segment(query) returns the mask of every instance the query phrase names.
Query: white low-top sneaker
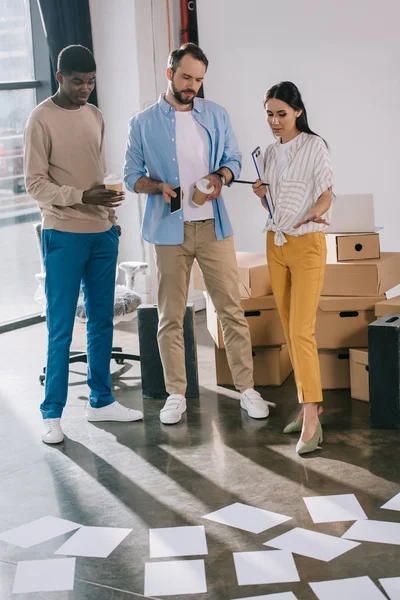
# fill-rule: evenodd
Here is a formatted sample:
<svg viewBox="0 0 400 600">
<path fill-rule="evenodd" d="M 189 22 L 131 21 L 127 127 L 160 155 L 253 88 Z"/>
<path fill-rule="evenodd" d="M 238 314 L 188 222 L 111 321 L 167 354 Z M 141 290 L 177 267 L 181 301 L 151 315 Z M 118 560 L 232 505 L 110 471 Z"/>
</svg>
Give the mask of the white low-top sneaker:
<svg viewBox="0 0 400 600">
<path fill-rule="evenodd" d="M 263 400 L 260 394 L 256 390 L 252 389 L 246 389 L 241 395 L 240 405 L 243 409 L 247 411 L 248 415 L 252 418 L 259 419 L 267 418 L 269 414 L 269 406 L 276 407 L 275 403 Z"/>
<path fill-rule="evenodd" d="M 115 401 L 107 406 L 100 408 L 92 408 L 88 402 L 86 413 L 87 420 L 90 422 L 113 421 L 118 422 L 129 422 L 143 419 L 143 413 L 140 411 L 128 408 Z"/>
<path fill-rule="evenodd" d="M 186 399 L 183 395 L 175 394 L 171 394 L 167 399 L 165 404 L 163 408 L 160 412 L 160 420 L 163 424 L 167 424 L 171 425 L 180 422 L 182 415 L 186 410 Z"/>
<path fill-rule="evenodd" d="M 64 434 L 61 427 L 60 418 L 56 418 L 52 419 L 50 418 L 48 419 L 43 419 L 44 426 L 44 430 L 42 436 L 42 441 L 48 444 L 57 444 L 62 442 L 64 438 Z"/>
</svg>

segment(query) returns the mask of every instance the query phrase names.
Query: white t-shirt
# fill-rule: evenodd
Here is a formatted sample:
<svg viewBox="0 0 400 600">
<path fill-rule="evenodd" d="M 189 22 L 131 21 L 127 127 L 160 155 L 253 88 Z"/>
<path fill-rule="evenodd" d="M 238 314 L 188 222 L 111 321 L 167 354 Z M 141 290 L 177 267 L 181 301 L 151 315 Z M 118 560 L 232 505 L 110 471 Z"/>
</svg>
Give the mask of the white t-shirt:
<svg viewBox="0 0 400 600">
<path fill-rule="evenodd" d="M 196 121 L 191 112 L 177 112 L 175 113 L 176 119 L 176 144 L 181 190 L 183 193 L 183 201 L 182 201 L 184 217 L 185 221 L 205 220 L 214 218 L 213 205 L 211 201 L 206 201 L 203 206 L 198 206 L 192 202 L 192 198 L 195 184 L 198 180 L 209 174 L 210 147 L 208 135 L 207 131 Z"/>
<path fill-rule="evenodd" d="M 295 137 L 294 139 L 288 142 L 279 144 L 278 165 L 278 177 L 279 177 L 288 160 L 288 152 L 291 147 L 294 143 L 296 139 Z"/>
</svg>

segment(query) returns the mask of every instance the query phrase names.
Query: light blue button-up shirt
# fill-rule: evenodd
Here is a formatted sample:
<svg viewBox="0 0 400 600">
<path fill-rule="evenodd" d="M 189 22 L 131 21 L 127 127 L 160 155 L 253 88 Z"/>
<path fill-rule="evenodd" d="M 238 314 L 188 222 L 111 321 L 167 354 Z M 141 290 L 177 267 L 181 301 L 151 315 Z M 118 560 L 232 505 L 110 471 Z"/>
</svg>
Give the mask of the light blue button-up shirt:
<svg viewBox="0 0 400 600">
<path fill-rule="evenodd" d="M 127 189 L 133 192 L 137 181 L 144 176 L 176 186 L 180 185 L 176 140 L 176 128 L 175 109 L 161 96 L 158 102 L 133 117 L 130 122 L 124 173 L 124 179 Z M 223 167 L 230 168 L 235 179 L 240 176 L 242 155 L 239 151 L 227 111 L 216 103 L 195 97 L 193 109 L 193 115 L 199 124 L 203 126 L 209 135 L 210 149 L 209 172 L 211 173 Z M 143 238 L 148 242 L 159 245 L 176 245 L 184 242 L 184 229 L 183 210 L 170 214 L 170 206 L 163 199 L 162 194 L 148 195 L 142 227 Z M 233 233 L 232 228 L 223 199 L 220 197 L 213 201 L 216 238 L 222 240 Z"/>
</svg>

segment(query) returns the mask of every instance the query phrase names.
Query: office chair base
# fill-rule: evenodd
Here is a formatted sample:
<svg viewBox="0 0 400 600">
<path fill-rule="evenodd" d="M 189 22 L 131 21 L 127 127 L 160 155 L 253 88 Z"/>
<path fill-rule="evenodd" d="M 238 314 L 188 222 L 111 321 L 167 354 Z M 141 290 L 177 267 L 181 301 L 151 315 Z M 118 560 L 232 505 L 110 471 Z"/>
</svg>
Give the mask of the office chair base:
<svg viewBox="0 0 400 600">
<path fill-rule="evenodd" d="M 124 364 L 125 360 L 140 361 L 140 356 L 123 352 L 123 349 L 120 347 L 113 347 L 112 350 L 111 359 L 115 360 L 118 365 Z M 88 359 L 87 352 L 79 351 L 70 351 L 69 364 L 80 362 L 87 363 Z M 39 381 L 40 385 L 44 385 L 45 379 L 46 367 L 43 367 L 43 373 L 39 377 Z"/>
</svg>

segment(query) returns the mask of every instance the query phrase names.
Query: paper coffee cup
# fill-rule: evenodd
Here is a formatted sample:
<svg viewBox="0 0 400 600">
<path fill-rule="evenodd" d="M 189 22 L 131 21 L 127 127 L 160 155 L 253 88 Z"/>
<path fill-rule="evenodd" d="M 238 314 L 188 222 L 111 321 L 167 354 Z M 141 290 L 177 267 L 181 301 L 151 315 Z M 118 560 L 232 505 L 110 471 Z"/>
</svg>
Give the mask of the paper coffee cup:
<svg viewBox="0 0 400 600">
<path fill-rule="evenodd" d="M 122 192 L 123 191 L 122 186 L 122 178 L 116 175 L 108 175 L 104 180 L 104 184 L 107 189 L 113 190 L 118 192 Z"/>
<path fill-rule="evenodd" d="M 211 185 L 209 180 L 205 178 L 201 178 L 203 179 L 198 180 L 195 186 L 193 195 L 192 199 L 194 204 L 200 206 L 204 204 L 208 196 L 214 192 L 215 187 Z"/>
</svg>

